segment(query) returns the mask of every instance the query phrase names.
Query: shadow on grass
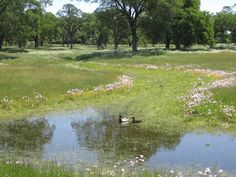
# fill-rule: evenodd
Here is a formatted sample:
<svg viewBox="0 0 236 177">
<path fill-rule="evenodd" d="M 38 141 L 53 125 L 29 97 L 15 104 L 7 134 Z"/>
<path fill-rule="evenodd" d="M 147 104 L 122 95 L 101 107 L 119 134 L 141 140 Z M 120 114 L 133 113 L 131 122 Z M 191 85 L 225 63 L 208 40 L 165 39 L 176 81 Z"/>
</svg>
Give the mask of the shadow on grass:
<svg viewBox="0 0 236 177">
<path fill-rule="evenodd" d="M 11 60 L 19 58 L 15 56 L 1 55 L 0 53 L 0 61 L 3 60 Z"/>
<path fill-rule="evenodd" d="M 59 57 L 62 58 L 64 60 L 74 61 L 79 60 L 77 58 L 69 56 L 65 56 L 63 57 Z"/>
<path fill-rule="evenodd" d="M 63 48 L 47 48 L 41 47 L 43 48 L 31 48 L 37 50 L 51 51 L 63 51 L 67 49 Z"/>
<path fill-rule="evenodd" d="M 76 60 L 82 61 L 83 60 L 87 60 L 95 58 L 110 59 L 118 59 L 127 58 L 131 58 L 135 56 L 154 56 L 161 55 L 165 52 L 163 50 L 153 49 L 143 49 L 136 52 L 128 51 L 105 51 L 103 52 L 101 51 L 88 54 L 84 54 L 77 57 L 76 56 Z"/>
<path fill-rule="evenodd" d="M 16 48 L 3 48 L 5 49 L 1 49 L 0 52 L 13 53 L 28 53 L 28 51 L 24 49 Z"/>
</svg>

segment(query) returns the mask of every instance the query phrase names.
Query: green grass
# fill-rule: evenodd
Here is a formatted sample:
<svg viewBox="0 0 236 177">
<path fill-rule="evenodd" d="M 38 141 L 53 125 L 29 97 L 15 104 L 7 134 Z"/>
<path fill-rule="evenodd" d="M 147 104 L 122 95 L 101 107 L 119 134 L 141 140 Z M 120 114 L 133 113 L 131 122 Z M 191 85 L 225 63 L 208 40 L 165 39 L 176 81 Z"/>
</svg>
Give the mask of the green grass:
<svg viewBox="0 0 236 177">
<path fill-rule="evenodd" d="M 75 61 L 69 61 L 63 58 L 69 54 L 72 58 L 74 53 L 78 54 L 78 51 L 61 50 L 63 51 L 51 50 L 28 50 L 28 53 L 16 53 L 0 52 L 0 56 L 5 56 L 5 59 L 0 60 L 0 98 L 1 100 L 6 96 L 13 100 L 13 105 L 10 110 L 6 111 L 0 108 L 1 118 L 12 116 L 17 117 L 17 114 L 22 115 L 27 112 L 38 112 L 38 103 L 35 103 L 34 96 L 34 92 L 42 94 L 47 100 L 46 106 L 41 104 L 42 108 L 47 107 L 49 108 L 54 106 L 62 101 L 61 97 L 67 93 L 67 91 L 75 88 L 86 89 L 91 89 L 96 86 L 107 84 L 115 81 L 119 73 L 111 71 L 110 72 L 93 69 L 89 69 L 82 67 Z M 26 106 L 26 105 L 22 98 L 27 96 L 31 98 L 30 105 Z"/>
<path fill-rule="evenodd" d="M 137 55 L 128 58 L 128 57 L 117 58 L 115 59 L 103 58 L 98 55 L 91 58 L 86 59 L 87 62 L 95 62 L 106 63 L 114 65 L 122 64 L 123 65 L 145 64 L 160 65 L 166 65 L 166 64 L 174 66 L 179 65 L 190 65 L 195 68 L 202 68 L 216 70 L 220 70 L 232 72 L 236 72 L 236 51 L 227 51 L 221 50 L 223 51 L 217 50 L 219 51 L 199 51 L 193 52 L 189 51 L 183 52 L 176 52 L 178 51 L 160 53 L 160 55 L 154 56 L 145 56 L 145 57 Z M 213 91 L 215 99 L 225 104 L 232 105 L 236 107 L 236 101 L 235 97 L 236 93 L 236 87 L 228 88 L 214 89 Z M 192 124 L 202 125 L 207 119 L 200 118 L 200 121 L 192 120 Z M 182 81 L 182 79 L 177 79 L 176 77 L 176 82 Z M 212 124 L 215 126 L 220 124 L 215 122 Z M 172 84 L 173 87 L 176 87 L 176 84 Z M 165 98 L 169 98 L 170 94 Z M 233 122 L 236 121 L 234 117 Z"/>
<path fill-rule="evenodd" d="M 192 65 L 195 67 L 236 71 L 236 52 L 161 52 L 155 49 L 147 50 L 143 50 L 135 55 L 127 51 L 118 51 L 119 54 L 116 59 L 116 54 L 108 50 L 100 53 L 97 52 L 93 54 L 93 48 L 80 47 L 74 50 L 67 50 L 63 48 L 49 48 L 37 50 L 30 49 L 23 52 L 14 51 L 12 52 L 6 51 L 0 52 L 0 56 L 9 57 L 1 60 L 0 73 L 0 98 L 7 96 L 14 100 L 11 106 L 6 105 L 2 106 L 0 118 L 4 118 L 24 116 L 34 113 L 43 113 L 49 110 L 81 108 L 86 106 L 107 107 L 114 114 L 120 113 L 141 118 L 144 122 L 141 127 L 151 130 L 156 130 L 168 133 L 180 132 L 188 127 L 190 129 L 194 127 L 209 127 L 209 119 L 207 116 L 200 119 L 186 119 L 184 113 L 180 110 L 181 105 L 177 98 L 187 94 L 200 77 L 207 83 L 213 79 L 206 76 L 174 70 L 150 70 L 132 67 L 136 64 L 174 65 Z M 113 82 L 117 79 L 117 75 L 125 74 L 133 77 L 135 81 L 134 87 L 130 90 L 124 89 L 107 92 L 94 95 L 89 93 L 82 96 L 71 98 L 64 97 L 67 91 L 74 88 L 87 89 L 91 90 L 94 86 L 103 85 Z M 236 88 L 218 89 L 214 90 L 216 99 L 221 101 L 226 104 L 236 105 L 236 99 L 229 95 L 236 95 Z M 38 101 L 34 99 L 34 91 L 43 95 L 45 99 Z M 222 120 L 216 120 L 213 127 L 221 125 Z M 27 102 L 21 98 L 28 95 L 30 101 Z M 86 58 L 81 61 L 75 61 L 82 56 Z M 15 59 L 8 59 L 13 56 Z"/>
<path fill-rule="evenodd" d="M 89 171 L 85 170 L 86 169 L 77 171 L 72 169 L 70 170 L 67 169 L 62 166 L 58 167 L 57 165 L 51 164 L 49 165 L 45 164 L 38 167 L 24 164 L 6 164 L 2 163 L 1 165 L 0 163 L 0 171 L 1 177 L 106 177 L 113 176 L 118 177 L 122 176 L 143 177 L 154 177 L 161 173 L 159 173 L 156 171 L 151 172 L 147 171 L 137 170 L 133 170 L 122 172 L 121 169 L 112 169 L 90 168 Z M 165 174 L 163 171 L 162 173 Z"/>
<path fill-rule="evenodd" d="M 64 109 L 74 109 L 86 107 L 107 108 L 113 115 L 123 114 L 129 116 L 134 116 L 144 121 L 139 127 L 152 132 L 159 132 L 168 135 L 175 135 L 190 130 L 202 128 L 230 130 L 235 133 L 236 121 L 235 114 L 229 125 L 225 126 L 226 121 L 223 119 L 217 119 L 213 120 L 207 116 L 200 117 L 186 116 L 182 110 L 178 97 L 186 95 L 190 91 L 200 78 L 206 83 L 211 82 L 214 78 L 200 74 L 185 72 L 173 69 L 167 69 L 149 70 L 142 68 L 135 68 L 134 64 L 149 64 L 162 65 L 169 64 L 174 66 L 179 65 L 191 65 L 196 67 L 229 71 L 236 71 L 236 52 L 223 52 L 219 53 L 213 52 L 172 52 L 153 50 L 150 55 L 145 50 L 135 55 L 127 51 L 123 53 L 120 50 L 118 56 L 109 50 L 104 53 L 93 53 L 94 49 L 82 46 L 74 50 L 69 50 L 62 48 L 49 48 L 36 50 L 32 49 L 22 51 L 11 49 L 0 52 L 0 98 L 1 100 L 6 96 L 14 101 L 9 105 L 0 105 L 0 119 L 10 119 Z M 37 168 L 27 165 L 14 165 L 0 164 L 0 175 L 6 177 L 53 177 L 100 176 L 102 171 L 95 171 L 92 175 L 84 173 L 76 173 L 52 166 L 50 167 Z M 93 94 L 87 91 L 84 95 L 69 97 L 65 96 L 66 92 L 71 89 L 76 88 L 92 90 L 93 87 L 114 82 L 120 74 L 130 75 L 135 81 L 132 89 L 125 88 Z M 236 87 L 231 88 L 214 89 L 214 98 L 222 103 L 236 106 Z M 153 176 L 157 175 L 148 172 L 144 174 L 128 174 L 127 176 Z M 40 100 L 35 99 L 35 91 L 42 94 L 44 98 Z M 28 102 L 21 97 L 28 96 Z"/>
<path fill-rule="evenodd" d="M 17 165 L 5 164 L 1 164 L 0 167 L 0 171 L 1 177 L 78 177 L 80 176 L 76 173 L 71 171 L 67 171 L 57 167 L 52 166 L 44 167 L 43 169 L 37 168 L 35 168 L 29 165 Z"/>
</svg>

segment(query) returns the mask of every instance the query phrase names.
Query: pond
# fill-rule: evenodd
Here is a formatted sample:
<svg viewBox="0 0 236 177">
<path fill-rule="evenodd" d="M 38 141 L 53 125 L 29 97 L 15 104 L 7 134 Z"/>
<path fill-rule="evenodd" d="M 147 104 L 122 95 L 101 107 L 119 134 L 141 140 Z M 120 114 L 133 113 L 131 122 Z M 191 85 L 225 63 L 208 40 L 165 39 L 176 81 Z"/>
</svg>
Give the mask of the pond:
<svg viewBox="0 0 236 177">
<path fill-rule="evenodd" d="M 218 169 L 222 169 L 227 172 L 232 174 L 236 174 L 236 137 L 228 134 L 206 133 L 198 133 L 194 132 L 182 134 L 170 135 L 149 132 L 140 128 L 138 124 L 120 125 L 116 117 L 111 116 L 105 111 L 99 111 L 92 109 L 81 110 L 68 112 L 60 112 L 46 115 L 44 118 L 34 117 L 25 120 L 5 121 L 0 123 L 0 159 L 8 159 L 17 160 L 21 159 L 34 161 L 55 161 L 59 163 L 71 166 L 77 166 L 82 168 L 92 166 L 114 166 L 114 164 L 129 166 L 133 166 L 137 165 L 138 168 L 157 169 L 181 169 L 186 170 L 191 168 L 197 171 L 208 167 Z"/>
</svg>

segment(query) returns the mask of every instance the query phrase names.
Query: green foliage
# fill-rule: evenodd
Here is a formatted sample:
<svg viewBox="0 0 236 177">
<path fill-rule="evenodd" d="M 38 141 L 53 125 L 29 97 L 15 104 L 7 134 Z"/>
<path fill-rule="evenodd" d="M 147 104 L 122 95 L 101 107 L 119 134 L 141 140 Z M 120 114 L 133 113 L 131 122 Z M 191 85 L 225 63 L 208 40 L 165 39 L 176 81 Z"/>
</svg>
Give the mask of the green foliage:
<svg viewBox="0 0 236 177">
<path fill-rule="evenodd" d="M 200 6 L 201 2 L 200 0 L 183 0 L 183 5 L 184 3 L 183 8 L 192 8 L 198 10 L 200 10 Z"/>
<path fill-rule="evenodd" d="M 123 14 L 118 10 L 115 8 L 110 8 L 112 9 L 108 9 L 102 10 L 104 9 L 98 10 L 96 11 L 96 15 L 98 22 L 99 25 L 96 25 L 100 27 L 98 27 L 99 35 L 103 35 L 102 34 L 107 36 L 109 34 L 102 32 L 102 28 L 105 28 L 105 32 L 109 30 L 114 40 L 113 39 L 114 48 L 117 49 L 120 42 L 125 39 L 128 38 L 130 32 L 129 31 L 129 26 L 127 20 Z M 107 41 L 105 40 L 103 40 L 104 42 L 107 43 Z"/>
<path fill-rule="evenodd" d="M 184 4 L 184 8 L 180 9 L 178 9 L 176 16 L 175 16 L 172 28 L 173 28 L 173 35 L 177 50 L 178 48 L 179 50 L 182 44 L 185 48 L 189 47 L 194 44 L 198 43 L 199 44 L 207 44 L 211 46 L 211 48 L 214 44 L 213 20 L 210 14 L 202 12 L 194 5 L 190 6 L 187 2 L 187 5 Z M 189 2 L 191 1 L 186 1 Z"/>
<path fill-rule="evenodd" d="M 66 35 L 67 35 L 70 42 L 71 49 L 73 48 L 73 44 L 75 39 L 75 35 L 79 29 L 80 25 L 80 19 L 79 17 L 81 16 L 82 12 L 81 10 L 76 8 L 73 4 L 65 4 L 61 10 L 57 13 L 61 18 L 61 24 L 64 31 L 65 29 Z"/>
<path fill-rule="evenodd" d="M 94 0 L 86 0 L 92 2 L 99 2 L 101 6 L 94 13 L 88 14 L 83 13 L 72 4 L 65 4 L 63 8 L 58 12 L 58 16 L 46 12 L 46 7 L 52 3 L 52 0 L 2 0 L 0 3 L 0 47 L 1 49 L 5 41 L 7 45 L 17 45 L 22 48 L 28 44 L 33 45 L 37 48 L 45 44 L 60 43 L 64 46 L 65 43 L 72 48 L 74 43 L 98 45 L 98 49 L 103 49 L 109 44 L 114 44 L 114 48 L 118 49 L 119 44 L 129 44 L 133 51 L 137 51 L 138 44 L 145 45 L 148 43 L 157 44 L 158 42 L 166 44 L 166 48 L 169 49 L 171 44 L 175 44 L 177 49 L 186 48 L 194 44 L 203 44 L 213 47 L 215 42 L 228 43 L 236 42 L 236 16 L 234 6 L 228 6 L 223 8 L 222 12 L 215 15 L 200 11 L 200 0 L 131 0 Z"/>
<path fill-rule="evenodd" d="M 225 6 L 222 11 L 216 14 L 214 18 L 215 22 L 215 27 L 214 25 L 215 31 L 215 33 L 217 41 L 221 43 L 226 43 L 235 42 L 236 36 L 235 32 L 236 30 L 236 14 L 233 7 Z"/>
</svg>

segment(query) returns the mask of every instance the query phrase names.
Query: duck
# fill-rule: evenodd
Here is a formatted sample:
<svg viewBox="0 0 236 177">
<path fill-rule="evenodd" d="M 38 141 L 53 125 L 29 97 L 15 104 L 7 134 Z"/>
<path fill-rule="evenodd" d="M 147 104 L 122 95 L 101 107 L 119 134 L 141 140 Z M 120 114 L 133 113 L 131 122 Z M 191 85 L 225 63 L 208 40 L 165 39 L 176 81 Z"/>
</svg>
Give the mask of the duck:
<svg viewBox="0 0 236 177">
<path fill-rule="evenodd" d="M 135 117 L 132 117 L 132 123 L 141 123 L 143 121 L 141 120 L 135 120 Z"/>
<path fill-rule="evenodd" d="M 123 118 L 121 117 L 123 116 L 119 115 L 119 121 L 120 125 L 122 123 L 128 123 L 129 121 L 129 119 L 127 118 Z"/>
</svg>

